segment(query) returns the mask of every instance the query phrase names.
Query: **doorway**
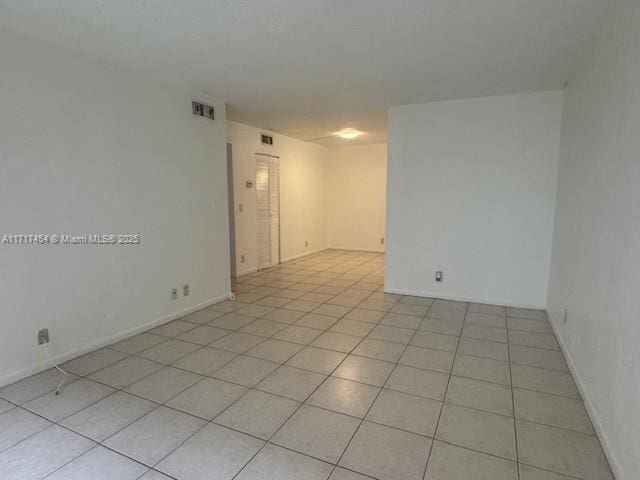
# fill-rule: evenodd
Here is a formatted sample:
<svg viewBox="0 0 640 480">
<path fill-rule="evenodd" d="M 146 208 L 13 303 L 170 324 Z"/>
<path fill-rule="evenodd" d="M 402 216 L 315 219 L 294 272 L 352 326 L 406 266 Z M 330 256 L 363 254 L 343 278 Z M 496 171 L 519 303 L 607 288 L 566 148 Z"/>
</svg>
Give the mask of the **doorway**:
<svg viewBox="0 0 640 480">
<path fill-rule="evenodd" d="M 262 269 L 279 264 L 281 260 L 280 235 L 280 190 L 279 157 L 266 154 L 255 153 L 256 169 L 256 179 L 255 183 L 256 195 L 256 233 L 257 255 L 257 268 Z"/>
</svg>

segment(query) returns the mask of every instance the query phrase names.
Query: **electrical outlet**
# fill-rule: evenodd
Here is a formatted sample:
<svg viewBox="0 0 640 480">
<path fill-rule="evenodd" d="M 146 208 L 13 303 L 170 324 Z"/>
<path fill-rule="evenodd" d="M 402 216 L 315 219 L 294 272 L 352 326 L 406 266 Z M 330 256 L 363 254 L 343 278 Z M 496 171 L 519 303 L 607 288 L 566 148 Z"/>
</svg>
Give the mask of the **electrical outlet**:
<svg viewBox="0 0 640 480">
<path fill-rule="evenodd" d="M 243 212 L 244 210 L 244 206 L 241 202 L 240 204 L 239 202 L 238 207 L 239 212 Z"/>
<path fill-rule="evenodd" d="M 185 284 L 184 286 L 183 284 L 183 296 L 189 296 L 190 292 L 190 288 L 189 284 Z"/>
<path fill-rule="evenodd" d="M 383 245 L 384 245 L 385 241 L 384 237 L 381 237 L 380 240 L 380 244 Z"/>
<path fill-rule="evenodd" d="M 568 311 L 565 307 L 564 311 L 563 320 L 563 324 L 567 324 L 568 320 Z"/>
<path fill-rule="evenodd" d="M 245 256 L 246 255 L 242 254 L 240 256 L 240 263 L 245 263 Z"/>
<path fill-rule="evenodd" d="M 442 282 L 443 280 L 443 272 L 441 271 L 436 271 L 435 274 L 435 278 L 436 282 Z"/>
<path fill-rule="evenodd" d="M 171 291 L 171 299 L 174 300 L 178 299 L 178 292 L 177 288 L 172 288 Z"/>
<path fill-rule="evenodd" d="M 42 345 L 50 342 L 49 332 L 47 328 L 43 329 L 40 329 L 37 333 L 37 339 L 38 345 Z"/>
<path fill-rule="evenodd" d="M 307 241 L 305 241 L 305 248 L 308 247 L 309 242 Z"/>
</svg>

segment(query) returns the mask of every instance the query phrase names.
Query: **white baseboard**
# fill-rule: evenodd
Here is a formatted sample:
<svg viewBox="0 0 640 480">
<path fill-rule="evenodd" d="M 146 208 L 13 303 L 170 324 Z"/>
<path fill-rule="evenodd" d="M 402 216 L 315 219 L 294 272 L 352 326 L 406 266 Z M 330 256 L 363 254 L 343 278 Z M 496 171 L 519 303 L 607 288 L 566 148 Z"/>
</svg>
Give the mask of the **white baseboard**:
<svg viewBox="0 0 640 480">
<path fill-rule="evenodd" d="M 257 272 L 257 268 L 250 268 L 236 273 L 233 277 L 236 278 L 253 273 Z"/>
<path fill-rule="evenodd" d="M 544 306 L 525 304 L 512 303 L 499 300 L 483 298 L 477 298 L 446 294 L 439 292 L 435 292 L 412 290 L 395 289 L 391 288 L 385 288 L 384 291 L 388 293 L 407 295 L 413 296 L 434 298 L 467 302 L 487 304 L 518 308 L 525 308 L 543 310 Z"/>
<path fill-rule="evenodd" d="M 602 423 L 590 395 L 586 384 L 582 379 L 567 345 L 564 338 L 560 334 L 557 322 L 549 310 L 545 309 L 549 318 L 554 333 L 559 344 L 567 364 L 593 425 L 611 469 L 614 475 L 617 480 L 624 480 L 622 471 L 613 451 L 610 447 L 610 444 Z"/>
<path fill-rule="evenodd" d="M 56 363 L 61 364 L 90 352 L 112 344 L 155 327 L 166 323 L 214 304 L 229 299 L 230 293 L 209 299 L 204 302 L 158 318 L 128 330 L 106 338 L 92 344 L 67 352 L 54 355 L 53 358 Z M 35 365 L 7 375 L 0 377 L 0 387 L 4 386 L 27 377 L 48 369 L 52 367 L 49 361 L 45 360 Z"/>
<path fill-rule="evenodd" d="M 318 249 L 307 252 L 306 252 L 285 258 L 281 258 L 281 263 L 283 263 L 301 258 L 327 250 L 327 247 L 323 247 Z"/>
<path fill-rule="evenodd" d="M 358 248 L 343 246 L 337 246 L 333 245 L 329 247 L 327 249 L 338 250 L 348 251 L 363 252 L 382 253 L 386 252 L 384 248 L 380 249 L 362 248 Z"/>
</svg>

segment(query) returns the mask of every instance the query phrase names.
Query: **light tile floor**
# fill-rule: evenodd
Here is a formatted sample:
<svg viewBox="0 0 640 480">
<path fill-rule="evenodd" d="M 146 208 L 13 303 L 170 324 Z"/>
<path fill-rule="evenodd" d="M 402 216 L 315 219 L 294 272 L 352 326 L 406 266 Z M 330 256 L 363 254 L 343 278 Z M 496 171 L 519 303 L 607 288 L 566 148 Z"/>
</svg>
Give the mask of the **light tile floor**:
<svg viewBox="0 0 640 480">
<path fill-rule="evenodd" d="M 544 312 L 383 293 L 383 257 L 379 254 L 330 250 L 241 278 L 234 283 L 237 300 L 226 301 L 66 363 L 70 376 L 60 396 L 52 394 L 60 375 L 53 369 L 0 389 L 0 479 L 23 479 L 160 479 L 387 480 L 528 480 L 613 479 L 609 467 Z"/>
</svg>

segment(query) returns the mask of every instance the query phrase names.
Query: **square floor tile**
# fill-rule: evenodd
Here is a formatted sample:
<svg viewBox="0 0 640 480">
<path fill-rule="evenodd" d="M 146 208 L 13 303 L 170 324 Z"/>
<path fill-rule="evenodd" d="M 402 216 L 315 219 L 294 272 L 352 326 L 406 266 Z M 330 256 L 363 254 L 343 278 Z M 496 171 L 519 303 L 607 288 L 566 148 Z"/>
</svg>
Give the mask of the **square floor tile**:
<svg viewBox="0 0 640 480">
<path fill-rule="evenodd" d="M 15 406 L 7 401 L 0 399 L 0 414 L 4 413 L 14 408 L 15 408 Z"/>
<path fill-rule="evenodd" d="M 297 299 L 287 304 L 287 309 L 294 310 L 302 312 L 310 312 L 320 306 L 321 302 L 315 302 Z M 333 301 L 329 303 L 334 303 Z"/>
<path fill-rule="evenodd" d="M 263 318 L 281 323 L 292 324 L 305 315 L 305 313 L 303 312 L 281 308 L 272 311 L 265 315 Z"/>
<path fill-rule="evenodd" d="M 96 441 L 101 442 L 115 433 L 153 410 L 157 405 L 149 401 L 119 391 L 80 411 L 62 421 L 61 424 Z"/>
<path fill-rule="evenodd" d="M 406 347 L 402 344 L 366 338 L 356 348 L 352 353 L 355 355 L 382 360 L 394 363 L 398 361 L 405 348 Z"/>
<path fill-rule="evenodd" d="M 153 334 L 158 335 L 165 337 L 172 338 L 176 337 L 181 334 L 198 327 L 198 325 L 193 323 L 187 322 L 180 320 L 175 320 L 173 321 L 152 329 L 148 332 Z"/>
<path fill-rule="evenodd" d="M 512 330 L 518 330 L 530 332 L 545 333 L 553 333 L 551 326 L 547 321 L 533 320 L 526 319 L 514 317 L 509 317 L 508 322 L 508 328 Z"/>
<path fill-rule="evenodd" d="M 164 364 L 170 364 L 196 350 L 200 347 L 195 344 L 173 339 L 171 339 L 166 341 L 137 354 L 138 357 Z"/>
<path fill-rule="evenodd" d="M 508 460 L 488 455 L 435 440 L 426 471 L 425 480 L 517 480 L 518 476 L 516 463 Z"/>
<path fill-rule="evenodd" d="M 507 343 L 507 328 L 499 328 L 475 324 L 465 324 L 461 336 L 464 338 L 471 338 L 488 341 Z"/>
<path fill-rule="evenodd" d="M 269 320 L 261 319 L 256 319 L 255 321 L 247 325 L 239 330 L 239 332 L 259 336 L 266 337 L 270 337 L 286 327 L 286 325 L 282 323 Z"/>
<path fill-rule="evenodd" d="M 453 370 L 453 374 L 459 376 L 506 385 L 510 385 L 510 372 L 508 363 L 484 358 L 472 357 L 458 354 L 455 359 Z"/>
<path fill-rule="evenodd" d="M 172 365 L 178 368 L 202 375 L 208 375 L 229 362 L 237 356 L 235 353 L 206 347 L 203 347 L 174 362 Z"/>
<path fill-rule="evenodd" d="M 565 397 L 527 390 L 513 389 L 516 417 L 534 422 L 568 429 L 590 434 L 595 434 L 592 424 L 581 399 Z"/>
<path fill-rule="evenodd" d="M 575 480 L 575 477 L 571 477 L 540 469 L 520 464 L 519 466 L 520 476 L 520 480 Z"/>
<path fill-rule="evenodd" d="M 103 447 L 97 446 L 47 477 L 47 480 L 84 480 L 88 479 L 95 480 L 137 480 L 147 469 L 147 467 Z"/>
<path fill-rule="evenodd" d="M 419 434 L 433 437 L 442 406 L 441 402 L 422 397 L 385 389 L 379 395 L 367 416 L 367 420 Z"/>
<path fill-rule="evenodd" d="M 434 305 L 429 309 L 427 314 L 427 318 L 432 319 L 438 319 L 450 321 L 454 322 L 459 325 L 464 320 L 466 313 L 464 310 L 458 309 L 441 308 L 441 307 Z"/>
<path fill-rule="evenodd" d="M 508 345 L 504 343 L 468 338 L 461 338 L 458 350 L 459 354 L 485 358 L 507 362 L 509 361 L 509 349 Z"/>
<path fill-rule="evenodd" d="M 215 424 L 208 424 L 158 464 L 156 468 L 181 480 L 209 480 L 213 478 L 217 480 L 231 480 L 242 468 L 259 450 L 265 442 Z"/>
<path fill-rule="evenodd" d="M 329 330 L 336 333 L 340 333 L 347 334 L 355 336 L 363 337 L 369 333 L 374 327 L 372 324 L 355 320 L 345 319 L 341 319 Z"/>
<path fill-rule="evenodd" d="M 454 354 L 450 352 L 419 347 L 411 346 L 407 346 L 406 350 L 399 361 L 401 365 L 409 366 L 437 371 L 445 373 L 449 373 L 452 367 Z"/>
<path fill-rule="evenodd" d="M 458 345 L 459 337 L 457 336 L 447 335 L 425 331 L 417 331 L 411 341 L 411 345 L 451 352 L 456 352 Z"/>
<path fill-rule="evenodd" d="M 189 372 L 170 367 L 166 367 L 125 388 L 125 391 L 140 397 L 159 403 L 163 403 L 195 383 L 202 378 L 202 376 Z"/>
<path fill-rule="evenodd" d="M 334 305 L 325 303 L 322 304 L 312 311 L 312 313 L 317 314 L 334 317 L 334 319 L 341 318 L 351 310 L 351 308 L 346 306 Z M 331 286 L 326 288 L 332 288 Z"/>
<path fill-rule="evenodd" d="M 289 398 L 299 401 L 304 401 L 320 384 L 327 376 L 318 373 L 287 366 L 282 366 L 258 384 L 256 387 L 259 390 Z"/>
<path fill-rule="evenodd" d="M 180 335 L 175 339 L 202 345 L 206 345 L 217 339 L 229 334 L 229 331 L 221 328 L 206 326 L 201 326 Z"/>
<path fill-rule="evenodd" d="M 315 339 L 322 334 L 322 330 L 311 328 L 303 327 L 296 325 L 290 325 L 272 337 L 279 340 L 291 342 L 303 345 L 306 345 L 310 343 Z"/>
<path fill-rule="evenodd" d="M 301 345 L 294 343 L 273 339 L 268 339 L 257 345 L 247 352 L 246 355 L 264 359 L 279 363 L 285 362 L 296 353 L 303 348 Z"/>
<path fill-rule="evenodd" d="M 155 470 L 154 470 L 149 469 L 145 474 L 141 476 L 138 480 L 173 480 L 172 478 L 159 472 Z"/>
<path fill-rule="evenodd" d="M 123 359 L 127 354 L 120 352 L 108 348 L 104 348 L 90 353 L 74 359 L 63 364 L 62 367 L 65 371 L 73 373 L 82 376 L 87 376 L 105 367 L 113 364 Z"/>
<path fill-rule="evenodd" d="M 545 311 L 543 310 L 528 309 L 511 307 L 507 307 L 507 312 L 508 316 L 513 317 L 517 317 L 530 319 L 537 320 L 547 320 L 547 316 Z"/>
<path fill-rule="evenodd" d="M 8 448 L 38 432 L 39 432 L 52 425 L 52 423 L 30 412 L 21 408 L 15 408 L 0 415 L 0 452 Z"/>
<path fill-rule="evenodd" d="M 559 346 L 553 334 L 528 332 L 512 330 L 509 333 L 509 343 L 515 345 L 520 345 L 524 346 L 554 350 L 560 351 Z"/>
<path fill-rule="evenodd" d="M 113 344 L 108 347 L 110 349 L 129 354 L 136 354 L 153 346 L 166 341 L 166 338 L 161 336 L 148 333 L 142 333 Z"/>
<path fill-rule="evenodd" d="M 273 445 L 269 444 L 257 454 L 235 479 L 240 480 L 325 480 L 332 470 L 333 466 L 329 464 L 301 454 Z"/>
<path fill-rule="evenodd" d="M 359 337 L 337 333 L 329 332 L 325 332 L 313 341 L 311 345 L 316 347 L 348 353 L 356 347 L 362 339 Z"/>
<path fill-rule="evenodd" d="M 447 384 L 448 376 L 444 374 L 436 372 L 404 366 L 397 366 L 388 380 L 386 387 L 395 390 L 403 392 L 426 397 L 441 401 L 443 400 L 445 391 Z"/>
<path fill-rule="evenodd" d="M 64 376 L 57 370 L 52 368 L 17 382 L 11 384 L 0 389 L 0 397 L 16 404 L 20 405 L 49 392 L 54 391 Z M 65 384 L 68 385 L 79 378 L 76 375 L 70 374 L 65 378 Z"/>
<path fill-rule="evenodd" d="M 0 453 L 0 477 L 4 480 L 18 480 L 41 479 L 82 454 L 94 446 L 94 442 L 56 425 L 54 425 Z"/>
<path fill-rule="evenodd" d="M 422 317 L 425 316 L 429 308 L 429 305 L 418 305 L 401 302 L 396 304 L 395 304 L 391 311 L 393 313 Z M 417 326 L 413 328 L 417 328 Z"/>
<path fill-rule="evenodd" d="M 182 443 L 205 424 L 204 420 L 164 407 L 160 407 L 135 422 L 106 440 L 104 445 L 149 466 L 153 466 Z"/>
<path fill-rule="evenodd" d="M 261 317 L 267 314 L 275 309 L 275 308 L 262 305 L 252 304 L 241 308 L 236 311 L 238 314 L 255 317 Z"/>
<path fill-rule="evenodd" d="M 422 480 L 429 450 L 432 441 L 428 438 L 388 427 L 368 422 L 364 422 L 357 432 L 340 462 L 341 466 L 366 474 L 381 480 Z"/>
<path fill-rule="evenodd" d="M 515 425 L 512 418 L 449 404 L 445 404 L 442 413 L 435 438 L 460 446 L 516 461 Z"/>
<path fill-rule="evenodd" d="M 217 423 L 266 440 L 270 438 L 295 411 L 299 407 L 300 403 L 292 400 L 256 390 L 251 390 L 213 420 Z"/>
<path fill-rule="evenodd" d="M 340 467 L 337 467 L 329 478 L 329 480 L 371 480 L 373 477 L 366 476 Z"/>
<path fill-rule="evenodd" d="M 516 345 L 510 345 L 509 349 L 510 353 L 510 359 L 512 363 L 526 365 L 554 370 L 565 371 L 569 371 L 561 352 L 557 351 L 542 349 Z"/>
<path fill-rule="evenodd" d="M 225 382 L 210 378 L 205 378 L 187 389 L 167 402 L 167 406 L 181 411 L 207 420 L 211 420 L 247 391 L 245 387 Z"/>
<path fill-rule="evenodd" d="M 379 392 L 379 388 L 339 378 L 330 377 L 314 392 L 307 402 L 312 405 L 356 417 L 363 418 L 371 406 Z"/>
<path fill-rule="evenodd" d="M 406 314 L 396 313 L 392 310 L 391 312 L 387 313 L 380 323 L 384 325 L 396 327 L 416 330 L 420 325 L 423 319 L 421 316 L 417 316 Z M 400 306 L 407 307 L 407 305 L 398 305 Z"/>
<path fill-rule="evenodd" d="M 255 321 L 254 317 L 243 316 L 236 313 L 228 313 L 224 315 L 211 321 L 208 325 L 216 328 L 220 328 L 228 330 L 237 330 Z"/>
<path fill-rule="evenodd" d="M 404 344 L 408 344 L 416 331 L 414 330 L 383 325 L 378 325 L 369 333 L 368 338 Z"/>
<path fill-rule="evenodd" d="M 263 341 L 266 339 L 264 337 L 238 332 L 234 332 L 211 343 L 209 346 L 215 348 L 240 354 L 244 353 Z"/>
<path fill-rule="evenodd" d="M 280 445 L 331 463 L 337 462 L 361 421 L 351 417 L 310 406 L 303 405 L 283 426 L 272 439 L 273 443 Z"/>
<path fill-rule="evenodd" d="M 53 392 L 48 393 L 25 404 L 24 408 L 32 411 L 52 421 L 57 422 L 62 419 L 113 393 L 113 389 L 107 386 L 86 379 L 81 379 L 63 387 L 58 395 Z"/>
<path fill-rule="evenodd" d="M 382 311 L 370 310 L 358 308 L 354 308 L 348 312 L 345 316 L 345 318 L 358 321 L 375 324 L 379 323 L 386 314 L 386 312 Z"/>
<path fill-rule="evenodd" d="M 287 363 L 287 365 L 324 374 L 327 375 L 331 373 L 346 356 L 346 354 L 334 351 L 309 346 L 304 348 L 292 357 Z"/>
<path fill-rule="evenodd" d="M 544 369 L 521 365 L 511 365 L 511 370 L 513 378 L 513 386 L 525 389 L 534 390 L 546 393 L 575 397 L 579 397 L 579 393 L 571 376 L 569 373 Z"/>
<path fill-rule="evenodd" d="M 422 331 L 427 331 L 447 335 L 459 336 L 462 329 L 463 320 L 458 320 L 444 319 L 435 317 L 427 316 L 422 322 L 419 328 Z"/>
<path fill-rule="evenodd" d="M 506 308 L 503 306 L 485 304 L 475 303 L 470 303 L 469 305 L 468 312 L 473 313 L 482 313 L 486 314 L 495 315 L 506 316 Z"/>
<path fill-rule="evenodd" d="M 481 313 L 473 312 L 468 312 L 465 319 L 466 324 L 475 324 L 490 327 L 503 328 L 507 328 L 507 323 L 505 315 L 497 315 Z"/>
<path fill-rule="evenodd" d="M 450 380 L 446 395 L 446 402 L 508 416 L 513 416 L 513 405 L 511 387 L 456 376 L 452 376 Z"/>
<path fill-rule="evenodd" d="M 305 315 L 294 323 L 299 326 L 313 328 L 321 330 L 324 330 L 329 328 L 337 322 L 337 318 L 332 316 L 318 314 L 318 313 L 313 312 Z"/>
<path fill-rule="evenodd" d="M 391 363 L 369 358 L 349 355 L 342 363 L 333 374 L 334 376 L 367 384 L 380 387 L 383 386 L 395 366 Z"/>
<path fill-rule="evenodd" d="M 183 317 L 180 320 L 192 323 L 195 323 L 203 325 L 208 323 L 217 318 L 223 315 L 222 313 L 206 308 L 201 310 L 194 312 Z"/>
<path fill-rule="evenodd" d="M 277 368 L 279 364 L 265 360 L 246 356 L 239 356 L 212 374 L 216 378 L 245 386 L 252 387 L 261 381 Z"/>
<path fill-rule="evenodd" d="M 575 476 L 589 480 L 613 479 L 611 472 L 598 440 L 595 436 L 532 423 L 517 419 L 517 429 L 519 456 L 521 462 L 560 473 Z"/>
</svg>

